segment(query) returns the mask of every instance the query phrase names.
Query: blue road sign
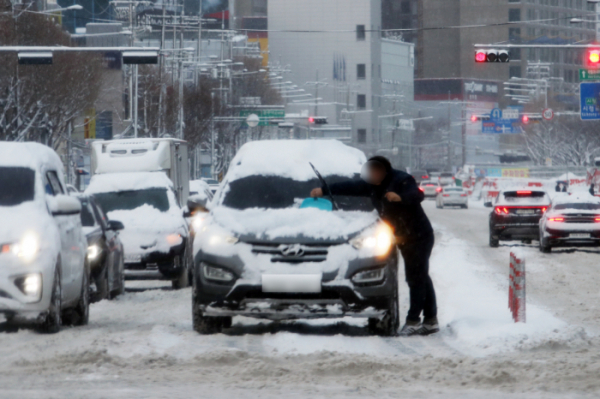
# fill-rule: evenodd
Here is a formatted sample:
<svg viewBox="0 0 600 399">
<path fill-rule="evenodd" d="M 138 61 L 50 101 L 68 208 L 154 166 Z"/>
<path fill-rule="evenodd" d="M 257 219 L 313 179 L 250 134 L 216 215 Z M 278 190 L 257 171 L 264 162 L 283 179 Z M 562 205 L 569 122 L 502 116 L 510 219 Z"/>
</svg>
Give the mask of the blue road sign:
<svg viewBox="0 0 600 399">
<path fill-rule="evenodd" d="M 580 111 L 582 120 L 600 120 L 600 82 L 596 82 L 592 83 L 580 83 Z"/>
</svg>

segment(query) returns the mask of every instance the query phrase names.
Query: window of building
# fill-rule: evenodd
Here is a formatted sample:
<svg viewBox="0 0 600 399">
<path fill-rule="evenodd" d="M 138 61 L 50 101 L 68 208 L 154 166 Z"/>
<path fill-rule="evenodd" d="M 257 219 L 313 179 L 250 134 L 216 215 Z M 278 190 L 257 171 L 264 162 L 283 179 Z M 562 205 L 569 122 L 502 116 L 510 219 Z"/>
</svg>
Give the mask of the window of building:
<svg viewBox="0 0 600 399">
<path fill-rule="evenodd" d="M 401 12 L 404 14 L 409 14 L 411 10 L 410 3 L 410 1 L 402 1 L 401 4 Z"/>
<path fill-rule="evenodd" d="M 515 77 L 520 78 L 521 76 L 521 67 L 519 66 L 511 66 L 509 69 L 509 77 L 511 78 Z"/>
<path fill-rule="evenodd" d="M 516 22 L 521 21 L 521 10 L 517 8 L 518 9 L 509 9 L 509 22 Z"/>
<path fill-rule="evenodd" d="M 357 64 L 357 79 L 366 79 L 366 64 Z"/>
<path fill-rule="evenodd" d="M 360 143 L 366 143 L 366 129 L 357 129 L 357 142 Z"/>
<path fill-rule="evenodd" d="M 366 37 L 365 25 L 357 25 L 356 28 L 356 40 L 359 41 L 363 41 L 367 38 Z"/>
<path fill-rule="evenodd" d="M 366 109 L 366 95 L 364 94 L 358 94 L 357 97 L 357 108 L 360 109 Z"/>
</svg>

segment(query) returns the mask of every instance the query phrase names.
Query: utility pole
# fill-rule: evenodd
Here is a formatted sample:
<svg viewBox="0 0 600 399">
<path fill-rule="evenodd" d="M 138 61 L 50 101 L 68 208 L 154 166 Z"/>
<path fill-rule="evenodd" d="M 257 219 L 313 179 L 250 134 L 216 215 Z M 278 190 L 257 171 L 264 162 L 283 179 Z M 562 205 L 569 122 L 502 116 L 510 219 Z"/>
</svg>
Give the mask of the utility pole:
<svg viewBox="0 0 600 399">
<path fill-rule="evenodd" d="M 201 61 L 202 39 L 202 21 L 203 7 L 203 3 L 202 5 L 203 0 L 198 0 L 199 2 L 198 28 L 198 32 L 197 53 L 197 63 L 198 65 Z M 196 85 L 198 87 L 200 83 L 200 78 L 198 68 L 197 66 L 195 73 Z"/>
<path fill-rule="evenodd" d="M 183 92 L 184 88 L 183 81 L 183 52 L 181 51 L 183 48 L 184 35 L 184 31 L 183 26 L 180 31 L 180 43 L 179 66 L 179 73 L 178 77 L 179 81 L 179 125 L 178 138 L 183 140 L 184 136 L 183 128 L 184 122 L 184 114 L 183 105 L 184 99 Z M 180 15 L 182 25 L 183 23 L 184 15 L 183 2 L 181 8 L 181 13 Z"/>
<path fill-rule="evenodd" d="M 164 70 L 164 53 L 160 54 L 159 65 L 159 79 L 161 87 L 160 86 L 159 101 L 158 130 L 158 137 L 161 137 L 163 133 L 163 121 L 164 117 L 163 114 L 164 110 L 163 105 L 166 88 L 163 80 L 164 80 L 163 72 Z M 165 27 L 166 9 L 166 5 L 163 1 L 162 10 L 161 40 L 161 44 L 160 46 L 161 50 L 164 50 L 165 44 Z"/>
</svg>

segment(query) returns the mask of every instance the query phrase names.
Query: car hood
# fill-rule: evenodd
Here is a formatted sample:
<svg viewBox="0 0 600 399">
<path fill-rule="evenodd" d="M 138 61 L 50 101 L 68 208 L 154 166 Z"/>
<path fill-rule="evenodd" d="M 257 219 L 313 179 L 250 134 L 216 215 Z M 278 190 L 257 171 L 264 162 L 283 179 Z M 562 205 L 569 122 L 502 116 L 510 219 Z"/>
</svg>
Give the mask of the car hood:
<svg viewBox="0 0 600 399">
<path fill-rule="evenodd" d="M 214 222 L 235 235 L 243 241 L 274 241 L 283 243 L 290 242 L 299 242 L 303 243 L 328 241 L 338 242 L 348 240 L 376 222 L 378 218 L 376 212 L 342 211 L 329 212 L 313 208 L 259 209 L 236 210 L 225 207 L 218 207 L 211 212 L 211 216 Z"/>
<path fill-rule="evenodd" d="M 5 244 L 18 242 L 26 233 L 32 232 L 40 238 L 41 249 L 48 248 L 60 248 L 60 234 L 53 218 L 48 212 L 44 204 L 31 201 L 16 206 L 6 207 L 0 207 L 0 244 Z"/>
</svg>

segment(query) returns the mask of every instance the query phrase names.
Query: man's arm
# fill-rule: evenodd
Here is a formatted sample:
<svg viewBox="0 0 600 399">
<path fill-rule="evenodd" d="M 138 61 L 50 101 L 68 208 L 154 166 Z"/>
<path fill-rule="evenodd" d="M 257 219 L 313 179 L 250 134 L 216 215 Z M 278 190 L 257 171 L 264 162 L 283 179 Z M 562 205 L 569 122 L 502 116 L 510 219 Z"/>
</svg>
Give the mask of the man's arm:
<svg viewBox="0 0 600 399">
<path fill-rule="evenodd" d="M 353 196 L 365 197 L 369 197 L 371 192 L 369 184 L 362 180 L 350 180 L 342 182 L 329 184 L 328 185 L 332 195 Z M 324 195 L 328 194 L 325 187 L 322 187 Z"/>
<path fill-rule="evenodd" d="M 411 205 L 421 203 L 425 197 L 423 192 L 419 188 L 415 180 L 411 175 L 406 178 L 402 179 L 395 179 L 391 186 L 392 190 L 388 190 L 394 192 L 400 196 L 402 204 Z"/>
</svg>

